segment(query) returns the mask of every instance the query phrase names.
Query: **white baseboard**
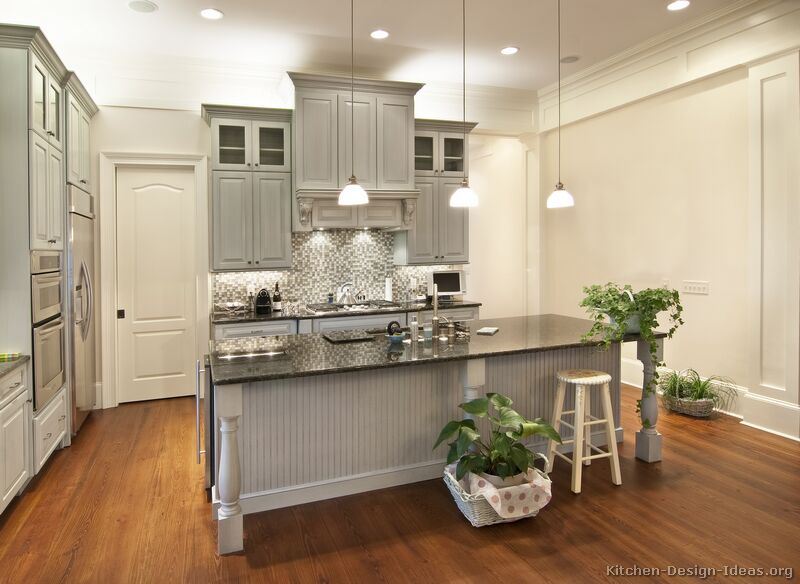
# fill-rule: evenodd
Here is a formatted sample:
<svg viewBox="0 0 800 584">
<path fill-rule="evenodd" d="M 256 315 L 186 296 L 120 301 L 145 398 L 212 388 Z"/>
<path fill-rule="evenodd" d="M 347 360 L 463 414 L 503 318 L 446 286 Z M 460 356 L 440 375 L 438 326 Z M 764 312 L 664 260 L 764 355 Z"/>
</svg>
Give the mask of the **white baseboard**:
<svg viewBox="0 0 800 584">
<path fill-rule="evenodd" d="M 800 442 L 800 405 L 771 398 L 748 392 L 742 401 L 741 410 L 743 417 L 742 424 Z"/>
<path fill-rule="evenodd" d="M 634 387 L 641 388 L 643 383 L 643 365 L 638 359 L 623 357 L 621 360 L 621 382 Z"/>
</svg>

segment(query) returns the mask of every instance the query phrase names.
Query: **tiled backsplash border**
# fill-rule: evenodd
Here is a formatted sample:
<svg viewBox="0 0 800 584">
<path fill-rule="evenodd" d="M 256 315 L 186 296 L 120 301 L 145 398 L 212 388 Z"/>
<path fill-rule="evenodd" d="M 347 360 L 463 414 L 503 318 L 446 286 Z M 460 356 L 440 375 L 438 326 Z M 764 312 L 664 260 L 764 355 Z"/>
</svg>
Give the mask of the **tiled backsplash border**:
<svg viewBox="0 0 800 584">
<path fill-rule="evenodd" d="M 292 233 L 293 267 L 288 270 L 233 272 L 220 272 L 212 275 L 212 299 L 214 304 L 246 300 L 250 289 L 258 290 L 262 288 L 274 289 L 275 283 L 279 281 L 282 294 L 287 301 L 306 303 L 326 302 L 328 292 L 335 293 L 338 286 L 346 282 L 353 282 L 353 292 L 363 291 L 368 299 L 383 299 L 385 295 L 385 277 L 391 277 L 394 301 L 405 301 L 413 277 L 424 287 L 428 272 L 438 269 L 449 269 L 455 266 L 397 266 L 393 264 L 394 250 L 394 237 L 392 233 L 374 230 L 335 230 Z"/>
</svg>

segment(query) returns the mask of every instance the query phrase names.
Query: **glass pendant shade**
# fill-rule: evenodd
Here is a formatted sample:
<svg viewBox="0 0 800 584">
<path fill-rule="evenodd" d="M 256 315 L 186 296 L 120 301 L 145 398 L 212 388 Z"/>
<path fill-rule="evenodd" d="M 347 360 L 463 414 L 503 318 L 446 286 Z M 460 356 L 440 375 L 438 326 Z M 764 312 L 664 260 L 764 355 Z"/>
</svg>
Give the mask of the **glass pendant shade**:
<svg viewBox="0 0 800 584">
<path fill-rule="evenodd" d="M 555 190 L 550 194 L 547 200 L 546 205 L 548 209 L 572 207 L 574 206 L 574 198 L 568 191 L 564 189 L 564 185 L 559 182 L 556 186 Z"/>
<path fill-rule="evenodd" d="M 338 198 L 338 205 L 347 206 L 363 205 L 369 203 L 369 198 L 367 193 L 357 181 L 355 176 L 351 176 L 347 185 L 341 191 Z"/>
<path fill-rule="evenodd" d="M 460 187 L 451 195 L 449 202 L 449 207 L 478 207 L 478 195 L 469 186 L 467 180 L 463 180 Z"/>
</svg>

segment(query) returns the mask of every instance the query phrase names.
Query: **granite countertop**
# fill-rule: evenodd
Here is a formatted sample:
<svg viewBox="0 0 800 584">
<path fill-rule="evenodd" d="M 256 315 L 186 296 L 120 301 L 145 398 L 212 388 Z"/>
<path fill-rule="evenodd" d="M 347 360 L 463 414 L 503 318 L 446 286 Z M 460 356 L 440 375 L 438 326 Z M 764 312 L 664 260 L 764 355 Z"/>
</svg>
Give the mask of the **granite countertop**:
<svg viewBox="0 0 800 584">
<path fill-rule="evenodd" d="M 390 308 L 342 312 L 311 313 L 301 306 L 278 312 L 273 312 L 262 315 L 257 315 L 250 311 L 238 314 L 233 314 L 221 312 L 212 312 L 211 317 L 211 324 L 230 324 L 254 322 L 288 320 L 294 320 L 362 316 L 382 314 L 405 313 L 432 310 L 432 305 L 421 302 L 415 303 L 401 303 L 395 308 Z M 475 307 L 480 307 L 482 303 L 465 300 L 456 302 L 440 303 L 440 310 Z"/>
<path fill-rule="evenodd" d="M 581 337 L 592 325 L 593 321 L 551 314 L 473 321 L 469 323 L 472 334 L 469 339 L 458 339 L 451 345 L 437 341 L 422 343 L 393 345 L 382 335 L 377 335 L 373 341 L 334 344 L 328 341 L 320 334 L 309 334 L 271 337 L 253 337 L 210 342 L 212 382 L 217 385 L 241 383 L 429 363 L 440 361 L 462 360 L 518 353 L 532 352 L 582 346 Z M 484 326 L 500 327 L 494 336 L 477 335 L 475 331 Z M 225 356 L 265 353 L 261 355 L 230 358 Z M 631 334 L 630 340 L 637 338 Z"/>
<path fill-rule="evenodd" d="M 30 360 L 30 356 L 26 355 L 21 355 L 19 358 L 8 361 L 0 361 L 0 378 L 6 374 L 11 372 L 23 364 Z"/>
</svg>

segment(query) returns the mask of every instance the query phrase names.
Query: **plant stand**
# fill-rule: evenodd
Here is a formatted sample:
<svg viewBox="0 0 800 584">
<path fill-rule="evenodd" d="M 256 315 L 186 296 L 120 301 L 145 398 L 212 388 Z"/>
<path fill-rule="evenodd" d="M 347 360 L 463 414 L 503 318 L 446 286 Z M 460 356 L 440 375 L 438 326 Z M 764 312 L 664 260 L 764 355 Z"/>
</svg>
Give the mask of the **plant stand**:
<svg viewBox="0 0 800 584">
<path fill-rule="evenodd" d="M 637 458 L 646 462 L 656 462 L 662 459 L 661 455 L 662 435 L 657 431 L 656 427 L 658 416 L 658 403 L 655 389 L 647 390 L 654 377 L 655 373 L 650 354 L 648 343 L 640 338 L 637 342 L 637 357 L 643 366 L 643 385 L 640 412 L 640 418 L 642 422 L 642 428 L 636 432 L 636 439 L 635 454 Z M 657 357 L 659 361 L 663 360 L 663 339 L 659 338 L 657 342 Z"/>
</svg>

